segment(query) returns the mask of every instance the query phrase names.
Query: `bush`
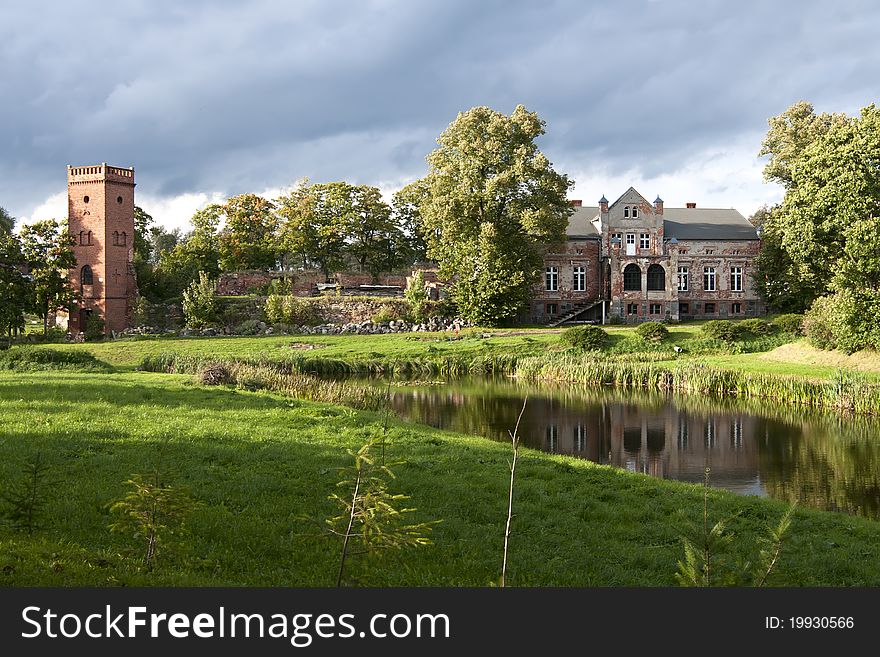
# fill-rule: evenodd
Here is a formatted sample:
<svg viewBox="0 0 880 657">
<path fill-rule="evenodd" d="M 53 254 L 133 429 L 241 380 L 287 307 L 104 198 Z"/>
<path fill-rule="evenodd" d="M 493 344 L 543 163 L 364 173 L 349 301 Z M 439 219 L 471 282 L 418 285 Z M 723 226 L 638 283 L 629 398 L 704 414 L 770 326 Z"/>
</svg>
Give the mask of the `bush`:
<svg viewBox="0 0 880 657">
<path fill-rule="evenodd" d="M 765 320 L 758 318 L 751 318 L 739 322 L 739 328 L 743 331 L 747 332 L 753 336 L 758 337 L 766 336 L 772 334 L 775 327 Z"/>
<path fill-rule="evenodd" d="M 726 342 L 733 342 L 741 339 L 741 331 L 739 326 L 728 320 L 712 320 L 705 323 L 702 327 L 702 333 L 708 337 L 716 340 L 720 340 Z"/>
<path fill-rule="evenodd" d="M 782 332 L 794 335 L 804 335 L 803 327 L 804 317 L 803 315 L 795 314 L 785 314 L 775 317 L 772 321 L 772 325 Z"/>
<path fill-rule="evenodd" d="M 419 269 L 410 279 L 406 289 L 404 295 L 410 307 L 410 313 L 414 321 L 419 322 L 423 322 L 428 318 L 426 305 L 427 301 L 425 286 L 425 281 L 423 272 Z"/>
<path fill-rule="evenodd" d="M 308 300 L 289 295 L 272 295 L 267 298 L 265 309 L 265 313 L 269 322 L 274 324 L 301 325 L 315 326 L 322 323 L 323 319 L 316 305 Z"/>
<path fill-rule="evenodd" d="M 847 353 L 851 353 L 865 349 L 880 349 L 880 324 L 876 321 L 880 313 L 880 293 L 869 290 L 842 290 L 816 299 L 804 317 L 802 327 L 811 344 L 822 349 L 838 349 Z"/>
<path fill-rule="evenodd" d="M 250 335 L 258 335 L 263 333 L 263 328 L 261 327 L 262 321 L 255 319 L 250 319 L 241 323 L 232 330 L 234 334 L 243 336 Z"/>
<path fill-rule="evenodd" d="M 660 342 L 666 339 L 669 333 L 667 327 L 663 324 L 659 322 L 650 321 L 640 324 L 636 329 L 636 334 L 646 340 L 656 342 Z"/>
<path fill-rule="evenodd" d="M 590 325 L 571 327 L 563 333 L 560 340 L 565 344 L 573 348 L 585 351 L 600 351 L 608 344 L 609 336 L 606 331 L 597 326 Z"/>
<path fill-rule="evenodd" d="M 83 332 L 85 340 L 90 342 L 102 340 L 105 336 L 105 322 L 97 312 L 92 312 L 87 318 L 85 327 Z"/>
</svg>

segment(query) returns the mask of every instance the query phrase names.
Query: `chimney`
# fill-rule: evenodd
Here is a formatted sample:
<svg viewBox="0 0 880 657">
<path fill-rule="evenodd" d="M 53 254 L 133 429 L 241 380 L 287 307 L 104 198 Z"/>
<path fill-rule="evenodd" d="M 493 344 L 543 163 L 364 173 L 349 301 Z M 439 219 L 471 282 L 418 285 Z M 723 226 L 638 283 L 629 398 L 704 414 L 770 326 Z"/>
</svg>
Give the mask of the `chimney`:
<svg viewBox="0 0 880 657">
<path fill-rule="evenodd" d="M 601 199 L 599 201 L 599 209 L 601 213 L 607 213 L 609 208 L 608 207 L 608 201 L 605 197 L 604 194 Z"/>
<path fill-rule="evenodd" d="M 582 207 L 582 200 L 578 199 L 571 199 L 573 200 L 569 200 L 570 207 L 571 206 L 577 208 Z"/>
<path fill-rule="evenodd" d="M 689 209 L 696 209 L 696 202 L 687 202 L 686 204 L 686 208 Z"/>
</svg>

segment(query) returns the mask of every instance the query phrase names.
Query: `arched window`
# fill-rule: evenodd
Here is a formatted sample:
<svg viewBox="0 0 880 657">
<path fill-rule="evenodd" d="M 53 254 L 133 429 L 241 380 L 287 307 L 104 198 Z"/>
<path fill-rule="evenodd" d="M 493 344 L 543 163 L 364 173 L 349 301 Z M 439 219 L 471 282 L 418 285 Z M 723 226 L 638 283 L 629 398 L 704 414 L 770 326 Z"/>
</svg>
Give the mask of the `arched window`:
<svg viewBox="0 0 880 657">
<path fill-rule="evenodd" d="M 653 264 L 648 267 L 647 274 L 647 291 L 661 291 L 665 290 L 665 270 L 660 264 Z"/>
<path fill-rule="evenodd" d="M 638 218 L 638 209 L 635 207 L 633 207 L 632 210 L 632 218 Z"/>
<path fill-rule="evenodd" d="M 84 286 L 89 285 L 93 285 L 93 273 L 91 268 L 89 265 L 85 265 L 81 270 L 81 284 Z"/>
<path fill-rule="evenodd" d="M 87 234 L 87 239 L 86 244 L 88 245 L 92 245 L 92 231 L 88 231 Z"/>
<path fill-rule="evenodd" d="M 121 240 L 120 245 L 125 246 L 127 245 L 127 233 L 123 231 L 121 234 Z"/>
<path fill-rule="evenodd" d="M 120 244 L 119 237 L 119 232 L 114 230 L 113 235 L 113 243 L 114 245 L 118 245 Z"/>
<path fill-rule="evenodd" d="M 629 218 L 630 215 L 629 210 L 630 210 L 629 206 L 625 206 L 623 210 L 623 217 L 625 218 Z"/>
<path fill-rule="evenodd" d="M 86 244 L 85 239 L 85 231 L 80 231 L 79 234 L 79 245 L 84 245 Z"/>
<path fill-rule="evenodd" d="M 633 263 L 626 266 L 624 270 L 624 291 L 641 291 L 641 270 L 639 266 Z"/>
</svg>

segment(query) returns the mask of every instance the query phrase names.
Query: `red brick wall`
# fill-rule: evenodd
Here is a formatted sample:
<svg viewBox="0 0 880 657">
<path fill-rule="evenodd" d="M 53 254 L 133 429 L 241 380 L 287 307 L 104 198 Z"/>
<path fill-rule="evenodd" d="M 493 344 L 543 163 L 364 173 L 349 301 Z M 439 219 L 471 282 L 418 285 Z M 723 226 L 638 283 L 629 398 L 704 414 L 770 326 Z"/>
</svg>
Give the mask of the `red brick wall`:
<svg viewBox="0 0 880 657">
<path fill-rule="evenodd" d="M 133 255 L 134 225 L 134 171 L 103 165 L 68 168 L 68 223 L 70 231 L 76 241 L 74 251 L 78 266 L 70 272 L 71 281 L 83 298 L 80 309 L 71 308 L 69 329 L 73 333 L 84 330 L 82 310 L 97 313 L 104 319 L 106 331 L 121 331 L 126 327 L 133 298 L 138 294 L 133 268 L 129 266 Z M 93 286 L 81 286 L 81 271 L 86 264 L 92 268 Z M 92 243 L 87 243 L 89 230 Z M 85 244 L 80 243 L 81 231 Z"/>
</svg>

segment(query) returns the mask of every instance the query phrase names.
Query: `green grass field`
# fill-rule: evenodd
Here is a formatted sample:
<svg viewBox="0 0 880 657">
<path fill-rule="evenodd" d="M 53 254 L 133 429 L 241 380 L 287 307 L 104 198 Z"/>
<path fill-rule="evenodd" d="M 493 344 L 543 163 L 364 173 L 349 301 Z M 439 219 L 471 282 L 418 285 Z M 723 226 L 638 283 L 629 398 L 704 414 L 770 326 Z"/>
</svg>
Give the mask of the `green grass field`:
<svg viewBox="0 0 880 657">
<path fill-rule="evenodd" d="M 0 372 L 0 480 L 6 487 L 21 479 L 21 466 L 38 451 L 50 465 L 48 499 L 41 528 L 31 537 L 4 524 L 0 529 L 0 585 L 82 586 L 191 585 L 320 586 L 334 584 L 338 542 L 313 536 L 315 528 L 297 519 L 305 513 L 319 520 L 335 511 L 327 496 L 335 491 L 339 467 L 351 462 L 347 452 L 382 431 L 382 415 L 236 389 L 195 385 L 188 376 L 137 372 L 93 373 L 60 372 Z M 679 535 L 687 519 L 695 522 L 703 510 L 701 488 L 624 472 L 561 456 L 525 451 L 518 472 L 509 579 L 513 585 L 562 586 L 673 585 L 677 561 L 683 555 Z M 391 420 L 388 458 L 401 461 L 391 490 L 410 495 L 416 521 L 441 520 L 432 533 L 433 545 L 354 560 L 349 575 L 363 586 L 484 586 L 498 580 L 506 505 L 508 448 L 503 444 Z M 799 509 L 772 585 L 880 585 L 880 523 L 851 516 Z M 138 567 L 135 538 L 109 532 L 109 504 L 125 494 L 127 478 L 153 470 L 161 455 L 162 470 L 202 505 L 191 516 L 190 531 L 173 552 L 161 553 L 157 569 L 149 574 Z M 756 535 L 783 513 L 782 503 L 710 491 L 712 516 L 729 517 L 739 558 L 750 558 Z"/>
</svg>

